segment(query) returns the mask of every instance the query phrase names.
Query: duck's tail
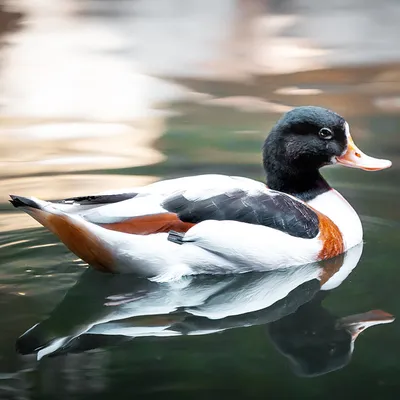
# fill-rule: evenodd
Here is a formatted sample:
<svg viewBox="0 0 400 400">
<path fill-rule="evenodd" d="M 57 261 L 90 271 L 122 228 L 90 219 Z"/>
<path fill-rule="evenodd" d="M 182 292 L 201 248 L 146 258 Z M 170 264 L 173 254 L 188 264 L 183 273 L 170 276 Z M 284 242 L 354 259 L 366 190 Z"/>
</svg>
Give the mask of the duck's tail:
<svg viewBox="0 0 400 400">
<path fill-rule="evenodd" d="M 41 224 L 52 232 L 75 254 L 91 266 L 98 270 L 115 273 L 121 272 L 126 273 L 135 273 L 141 276 L 152 277 L 162 276 L 164 280 L 173 279 L 177 275 L 181 276 L 186 271 L 186 267 L 173 268 L 177 263 L 176 244 L 167 240 L 167 233 L 161 233 L 153 235 L 143 235 L 129 234 L 110 230 L 91 222 L 76 214 L 69 214 L 59 209 L 56 204 L 35 198 L 12 195 L 10 201 L 13 206 L 26 212 Z"/>
<path fill-rule="evenodd" d="M 21 209 L 30 215 L 41 224 L 56 234 L 54 223 L 58 218 L 54 217 L 56 216 L 66 215 L 53 207 L 50 202 L 43 201 L 39 199 L 32 197 L 26 197 L 14 195 L 10 195 L 10 202 L 15 208 L 19 208 Z"/>
<path fill-rule="evenodd" d="M 51 203 L 32 197 L 26 197 L 11 195 L 10 203 L 16 208 L 20 208 L 31 216 L 41 224 L 52 232 L 74 253 L 83 260 L 95 268 L 107 272 L 114 272 L 114 266 L 115 262 L 114 257 L 106 241 L 98 231 L 101 228 L 86 221 L 81 217 L 67 214 L 54 207 Z"/>
</svg>

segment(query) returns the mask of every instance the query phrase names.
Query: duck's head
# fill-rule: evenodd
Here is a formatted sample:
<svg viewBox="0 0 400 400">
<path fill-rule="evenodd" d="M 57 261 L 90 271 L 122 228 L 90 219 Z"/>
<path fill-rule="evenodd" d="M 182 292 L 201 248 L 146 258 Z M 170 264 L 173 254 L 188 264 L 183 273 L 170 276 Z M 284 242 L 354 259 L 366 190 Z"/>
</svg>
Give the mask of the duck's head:
<svg viewBox="0 0 400 400">
<path fill-rule="evenodd" d="M 358 168 L 369 171 L 375 171 L 391 167 L 391 161 L 374 158 L 368 156 L 358 149 L 351 137 L 349 125 L 344 118 L 330 110 L 319 107 L 306 106 L 296 108 L 288 112 L 278 121 L 265 141 L 263 153 L 264 165 L 267 174 L 268 186 L 272 189 L 286 192 L 307 199 L 314 197 L 329 187 L 319 174 L 319 169 L 324 166 L 338 163 L 349 167 Z"/>
</svg>

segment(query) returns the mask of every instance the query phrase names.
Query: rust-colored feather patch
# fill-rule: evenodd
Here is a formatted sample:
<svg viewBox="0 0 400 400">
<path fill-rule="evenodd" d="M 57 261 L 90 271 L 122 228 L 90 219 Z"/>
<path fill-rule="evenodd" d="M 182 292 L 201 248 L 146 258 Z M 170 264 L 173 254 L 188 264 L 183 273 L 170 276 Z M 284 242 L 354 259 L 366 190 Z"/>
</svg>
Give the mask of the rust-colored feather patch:
<svg viewBox="0 0 400 400">
<path fill-rule="evenodd" d="M 59 237 L 62 242 L 75 254 L 95 269 L 105 272 L 114 272 L 114 261 L 110 251 L 103 246 L 96 236 L 85 227 L 77 224 L 72 220 L 66 216 L 62 215 L 51 214 L 38 209 L 29 208 L 29 213 L 39 222 Z"/>
<path fill-rule="evenodd" d="M 332 258 L 341 254 L 344 252 L 344 247 L 343 238 L 342 234 L 336 224 L 329 218 L 320 212 L 316 211 L 318 216 L 319 222 L 319 232 L 320 232 L 318 237 L 321 241 L 323 246 L 321 250 L 318 255 L 318 261 L 327 259 Z"/>
<path fill-rule="evenodd" d="M 136 217 L 127 219 L 119 222 L 113 223 L 101 224 L 101 226 L 107 229 L 132 234 L 148 235 L 155 233 L 168 232 L 172 230 L 178 232 L 187 232 L 194 224 L 181 221 L 175 213 L 161 213 L 157 214 Z"/>
</svg>

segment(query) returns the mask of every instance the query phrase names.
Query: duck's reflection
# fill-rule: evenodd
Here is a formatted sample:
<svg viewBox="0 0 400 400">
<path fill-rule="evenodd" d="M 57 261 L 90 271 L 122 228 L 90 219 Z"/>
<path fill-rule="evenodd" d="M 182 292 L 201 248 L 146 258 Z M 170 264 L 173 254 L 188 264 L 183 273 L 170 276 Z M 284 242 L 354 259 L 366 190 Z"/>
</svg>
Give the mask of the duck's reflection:
<svg viewBox="0 0 400 400">
<path fill-rule="evenodd" d="M 111 276 L 90 270 L 86 272 L 47 319 L 36 325 L 22 335 L 17 341 L 17 350 L 23 354 L 36 353 L 39 359 L 47 355 L 56 355 L 119 344 L 133 338 L 147 336 L 168 336 L 209 334 L 235 328 L 257 325 L 265 325 L 271 339 L 279 351 L 290 359 L 296 373 L 305 376 L 319 375 L 345 366 L 350 360 L 356 337 L 363 330 L 372 325 L 391 322 L 395 319 L 389 314 L 377 310 L 342 318 L 336 318 L 320 304 L 322 299 L 345 279 L 357 264 L 362 252 L 362 244 L 339 257 L 325 262 L 269 272 L 226 276 L 207 276 L 189 277 L 172 283 L 158 283 L 129 276 Z"/>
<path fill-rule="evenodd" d="M 288 358 L 294 372 L 299 376 L 310 377 L 325 374 L 342 368 L 350 362 L 354 347 L 354 343 L 359 334 L 370 326 L 393 322 L 394 316 L 380 310 L 373 310 L 363 313 L 340 318 L 333 315 L 320 304 L 328 292 L 321 291 L 308 303 L 300 307 L 295 313 L 267 325 L 267 330 L 272 341 L 279 352 Z"/>
</svg>

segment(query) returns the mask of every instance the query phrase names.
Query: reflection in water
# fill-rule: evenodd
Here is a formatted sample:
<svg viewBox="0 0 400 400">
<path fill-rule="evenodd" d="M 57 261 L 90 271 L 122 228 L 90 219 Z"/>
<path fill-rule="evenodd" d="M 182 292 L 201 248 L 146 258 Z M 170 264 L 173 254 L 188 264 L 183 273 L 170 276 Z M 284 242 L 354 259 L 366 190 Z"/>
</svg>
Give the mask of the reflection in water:
<svg viewBox="0 0 400 400">
<path fill-rule="evenodd" d="M 50 170 L 54 173 L 64 173 L 99 169 L 134 167 L 161 162 L 164 158 L 159 152 L 152 148 L 152 144 L 161 134 L 164 126 L 158 120 L 145 121 L 135 126 L 130 124 L 92 123 L 70 123 L 66 122 L 52 123 L 31 123 L 27 125 L 14 123 L 2 127 L 0 139 L 0 158 L 1 176 L 5 177 L 9 176 L 43 174 Z M 21 147 L 21 141 L 25 143 Z"/>
<path fill-rule="evenodd" d="M 312 301 L 299 308 L 296 313 L 268 325 L 267 329 L 272 341 L 280 352 L 289 359 L 295 373 L 300 376 L 309 377 L 325 374 L 342 368 L 350 362 L 354 347 L 354 342 L 360 333 L 371 326 L 393 322 L 394 316 L 380 310 L 376 310 L 340 318 L 333 315 L 320 304 L 327 293 L 319 292 Z"/>
<path fill-rule="evenodd" d="M 344 366 L 350 361 L 355 339 L 361 331 L 372 325 L 392 322 L 395 318 L 382 311 L 374 311 L 342 318 L 336 318 L 320 304 L 330 290 L 340 285 L 358 263 L 362 250 L 362 245 L 352 249 L 342 257 L 320 263 L 265 273 L 249 273 L 231 276 L 201 276 L 185 278 L 177 282 L 162 284 L 128 276 L 110 276 L 89 270 L 84 274 L 59 305 L 54 309 L 49 318 L 34 326 L 17 340 L 17 349 L 23 354 L 37 353 L 38 358 L 68 353 L 78 353 L 91 349 L 123 343 L 133 338 L 152 336 L 203 335 L 236 328 L 258 325 L 265 325 L 275 346 L 296 365 L 295 372 L 308 376 L 326 373 Z"/>
</svg>

